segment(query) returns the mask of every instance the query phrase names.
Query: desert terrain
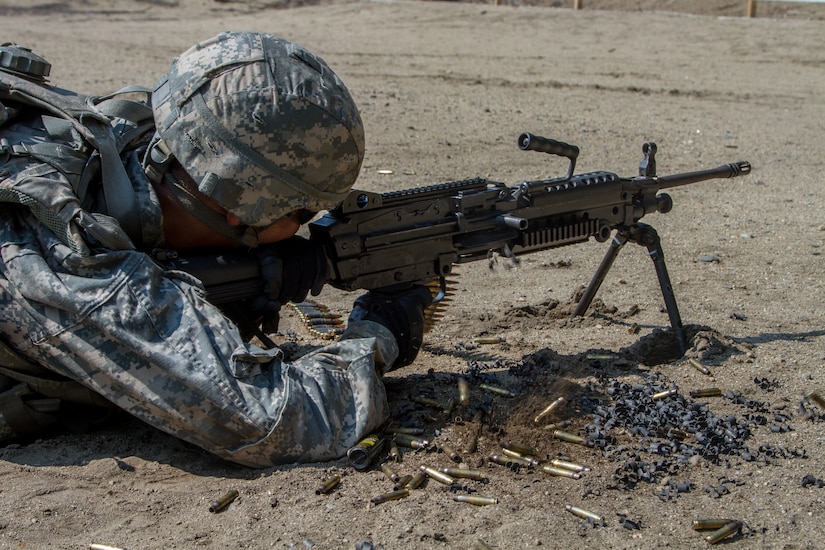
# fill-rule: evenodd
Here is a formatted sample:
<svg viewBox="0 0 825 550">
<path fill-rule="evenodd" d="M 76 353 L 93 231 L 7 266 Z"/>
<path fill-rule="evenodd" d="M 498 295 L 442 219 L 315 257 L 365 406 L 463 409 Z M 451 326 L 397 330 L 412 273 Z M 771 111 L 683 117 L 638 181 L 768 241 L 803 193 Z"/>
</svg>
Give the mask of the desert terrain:
<svg viewBox="0 0 825 550">
<path fill-rule="evenodd" d="M 361 109 L 367 132 L 367 155 L 357 187 L 382 192 L 479 176 L 511 184 L 565 174 L 565 160 L 518 149 L 515 138 L 525 131 L 575 144 L 581 149 L 576 172 L 607 170 L 626 177 L 637 174 L 644 142 L 655 141 L 660 176 L 748 160 L 754 171 L 746 177 L 704 182 L 671 190 L 673 211 L 643 218 L 658 230 L 689 342 L 684 358 L 676 353 L 656 275 L 644 247 L 625 245 L 585 317 L 570 319 L 576 296 L 598 267 L 608 243 L 591 242 L 523 256 L 517 265 L 505 258 L 460 265 L 454 294 L 414 364 L 386 376 L 394 422 L 424 428 L 423 438 L 460 452 L 460 463 L 443 453 L 405 448 L 393 468 L 402 476 L 424 466 L 480 469 L 487 481 L 466 480 L 453 489 L 432 480 L 402 499 L 376 504 L 370 500 L 394 488 L 382 470 L 355 471 L 346 460 L 254 470 L 230 464 L 121 415 L 84 434 L 65 431 L 0 446 L 0 548 L 82 549 L 93 543 L 135 549 L 204 548 L 452 548 L 703 548 L 708 533 L 692 530 L 693 520 L 722 517 L 743 522 L 739 533 L 719 544 L 726 548 L 820 548 L 825 546 L 825 410 L 806 399 L 813 391 L 825 396 L 825 209 L 825 41 L 825 4 L 759 2 L 756 18 L 745 18 L 745 0 L 583 0 L 584 9 L 572 10 L 572 1 L 478 3 L 381 1 L 293 2 L 219 2 L 208 0 L 30 0 L 0 0 L 0 40 L 24 44 L 51 62 L 53 85 L 99 95 L 133 83 L 151 86 L 180 51 L 223 30 L 260 30 L 293 39 L 323 57 L 348 85 Z M 288 309 L 275 339 L 293 356 L 321 344 Z M 487 461 L 508 441 L 536 448 L 539 467 L 510 468 Z M 566 403 L 547 418 L 592 442 L 590 447 L 558 439 L 533 418 L 560 396 Z M 588 466 L 579 479 L 551 476 L 540 467 L 557 457 Z M 471 403 L 442 410 L 422 403 L 421 395 L 445 402 L 457 398 L 458 377 L 470 380 Z M 345 317 L 355 295 L 327 288 L 317 300 Z M 491 496 L 497 503 L 479 507 L 452 499 L 454 494 Z M 226 509 L 212 514 L 209 504 L 233 489 L 240 494 Z M 594 513 L 604 521 L 583 521 L 564 509 L 568 504 Z M 333 474 L 342 480 L 328 495 L 315 490 Z M 691 398 L 690 391 L 718 387 L 719 396 Z M 482 382 L 508 389 L 510 396 L 484 391 Z M 671 389 L 677 394 L 653 400 L 652 394 Z M 464 450 L 477 435 L 477 451 Z"/>
</svg>

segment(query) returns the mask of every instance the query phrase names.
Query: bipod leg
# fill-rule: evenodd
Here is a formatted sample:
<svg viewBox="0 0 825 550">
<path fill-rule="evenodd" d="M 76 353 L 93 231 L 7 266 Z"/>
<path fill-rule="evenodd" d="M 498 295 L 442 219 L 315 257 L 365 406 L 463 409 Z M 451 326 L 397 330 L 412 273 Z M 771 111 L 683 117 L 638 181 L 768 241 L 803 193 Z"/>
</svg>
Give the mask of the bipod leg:
<svg viewBox="0 0 825 550">
<path fill-rule="evenodd" d="M 591 305 L 592 301 L 613 264 L 617 256 L 619 251 L 628 239 L 628 234 L 624 231 L 618 230 L 611 241 L 610 245 L 604 257 L 582 296 L 573 313 L 573 316 L 582 316 Z"/>
<path fill-rule="evenodd" d="M 684 355 L 687 346 L 686 335 L 678 309 L 674 293 L 661 248 L 660 237 L 654 228 L 645 224 L 637 223 L 638 233 L 630 238 L 636 242 L 645 245 L 654 264 L 670 322 L 675 334 L 680 355 Z"/>
</svg>

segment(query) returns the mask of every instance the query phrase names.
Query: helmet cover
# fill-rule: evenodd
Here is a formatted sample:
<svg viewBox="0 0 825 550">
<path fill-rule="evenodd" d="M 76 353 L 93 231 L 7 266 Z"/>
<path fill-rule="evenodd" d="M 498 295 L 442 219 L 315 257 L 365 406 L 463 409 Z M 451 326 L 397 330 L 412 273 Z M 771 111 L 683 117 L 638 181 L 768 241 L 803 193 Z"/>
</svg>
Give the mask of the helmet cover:
<svg viewBox="0 0 825 550">
<path fill-rule="evenodd" d="M 322 59 L 295 43 L 268 34 L 248 32 L 225 32 L 192 47 L 174 60 L 168 73 L 157 85 L 152 99 L 157 135 L 197 184 L 200 192 L 212 198 L 247 225 L 261 229 L 301 209 L 316 211 L 331 209 L 341 202 L 358 177 L 364 153 L 364 129 L 357 107 L 344 84 Z"/>
</svg>

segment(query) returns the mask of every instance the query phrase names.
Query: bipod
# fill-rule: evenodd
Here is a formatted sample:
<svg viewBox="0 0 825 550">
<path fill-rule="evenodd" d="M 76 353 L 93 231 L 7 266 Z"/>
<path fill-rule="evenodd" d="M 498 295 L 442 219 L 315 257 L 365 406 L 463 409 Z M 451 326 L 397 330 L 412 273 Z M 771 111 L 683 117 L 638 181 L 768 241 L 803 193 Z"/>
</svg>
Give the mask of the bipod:
<svg viewBox="0 0 825 550">
<path fill-rule="evenodd" d="M 653 227 L 643 223 L 637 223 L 630 226 L 619 228 L 615 234 L 605 255 L 574 311 L 573 316 L 582 316 L 586 312 L 610 269 L 621 248 L 629 241 L 646 247 L 649 255 L 654 264 L 671 326 L 675 334 L 680 355 L 684 355 L 687 345 L 686 336 L 665 262 L 658 233 Z"/>
</svg>

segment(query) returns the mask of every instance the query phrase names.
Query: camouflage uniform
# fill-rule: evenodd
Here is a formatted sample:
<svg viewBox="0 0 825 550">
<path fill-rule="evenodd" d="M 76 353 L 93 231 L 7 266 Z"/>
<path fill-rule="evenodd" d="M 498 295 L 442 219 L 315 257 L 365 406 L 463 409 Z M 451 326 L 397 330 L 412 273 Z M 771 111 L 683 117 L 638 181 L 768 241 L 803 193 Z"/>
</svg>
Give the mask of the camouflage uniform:
<svg viewBox="0 0 825 550">
<path fill-rule="evenodd" d="M 125 153 L 122 158 L 140 211 L 142 233 L 134 248 L 106 246 L 103 242 L 121 242 L 119 226 L 106 216 L 106 206 L 93 191 L 81 200 L 74 194 L 78 183 L 33 155 L 0 155 L 0 198 L 13 195 L 18 204 L 0 203 L 0 331 L 3 341 L 12 349 L 52 373 L 76 381 L 149 424 L 229 460 L 256 468 L 291 462 L 324 461 L 342 456 L 349 447 L 384 422 L 389 413 L 381 374 L 398 356 L 398 346 L 391 332 L 380 324 L 364 320 L 348 327 L 341 340 L 291 362 L 284 362 L 281 349 L 265 350 L 243 341 L 236 326 L 205 298 L 198 282 L 179 272 L 166 272 L 144 252 L 161 245 L 161 207 L 139 161 L 141 150 Z M 53 121 L 35 112 L 0 127 L 0 137 L 22 145 L 27 140 L 25 128 L 39 124 L 54 129 Z M 58 226 L 65 223 L 65 233 L 43 223 L 44 217 L 56 216 Z"/>
</svg>

